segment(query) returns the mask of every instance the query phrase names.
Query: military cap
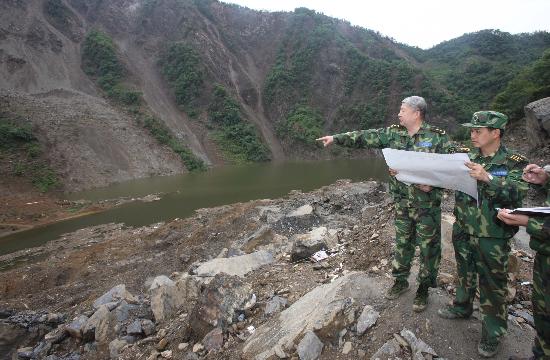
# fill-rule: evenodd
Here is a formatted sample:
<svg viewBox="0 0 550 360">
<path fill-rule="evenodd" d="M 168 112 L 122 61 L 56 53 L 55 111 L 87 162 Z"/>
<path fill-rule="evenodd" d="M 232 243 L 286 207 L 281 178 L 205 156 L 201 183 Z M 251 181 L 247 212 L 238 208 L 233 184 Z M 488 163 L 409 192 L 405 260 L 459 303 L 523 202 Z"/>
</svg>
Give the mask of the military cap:
<svg viewBox="0 0 550 360">
<path fill-rule="evenodd" d="M 507 116 L 499 112 L 491 111 L 478 111 L 473 114 L 472 119 L 470 123 L 463 123 L 462 126 L 473 128 L 480 128 L 485 127 L 499 129 L 505 129 L 508 120 Z"/>
</svg>

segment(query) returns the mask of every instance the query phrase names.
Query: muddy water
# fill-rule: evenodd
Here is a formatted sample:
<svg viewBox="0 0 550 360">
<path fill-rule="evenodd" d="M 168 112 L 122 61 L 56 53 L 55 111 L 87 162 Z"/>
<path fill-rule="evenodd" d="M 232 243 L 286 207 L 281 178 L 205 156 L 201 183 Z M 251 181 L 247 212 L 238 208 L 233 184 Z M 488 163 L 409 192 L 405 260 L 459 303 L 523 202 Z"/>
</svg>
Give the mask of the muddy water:
<svg viewBox="0 0 550 360">
<path fill-rule="evenodd" d="M 104 212 L 64 221 L 0 238 L 0 255 L 23 249 L 38 246 L 50 240 L 58 238 L 62 234 L 82 228 L 111 222 L 124 223 L 129 226 L 140 226 L 189 216 L 197 209 L 257 199 L 281 197 L 296 189 L 306 192 L 332 183 L 339 179 L 349 179 L 356 181 L 372 179 L 379 180 L 387 180 L 387 168 L 382 158 L 371 157 L 367 159 L 276 163 L 216 168 L 204 173 L 152 178 L 136 180 L 89 191 L 72 194 L 66 197 L 72 200 L 83 199 L 95 201 L 123 197 L 139 198 L 151 194 L 160 194 L 160 200 L 151 202 L 135 201 L 113 208 Z"/>
</svg>

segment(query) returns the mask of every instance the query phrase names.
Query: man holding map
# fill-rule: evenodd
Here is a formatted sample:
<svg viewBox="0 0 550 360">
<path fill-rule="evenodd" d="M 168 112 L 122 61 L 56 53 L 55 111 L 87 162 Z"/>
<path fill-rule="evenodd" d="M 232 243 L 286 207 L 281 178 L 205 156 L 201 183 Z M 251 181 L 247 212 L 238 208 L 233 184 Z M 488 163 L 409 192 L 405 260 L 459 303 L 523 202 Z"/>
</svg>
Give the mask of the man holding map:
<svg viewBox="0 0 550 360">
<path fill-rule="evenodd" d="M 525 226 L 530 237 L 530 246 L 536 253 L 533 269 L 533 292 L 532 296 L 533 312 L 537 336 L 533 348 L 534 359 L 543 359 L 550 358 L 550 214 L 545 216 L 514 214 L 506 209 L 501 209 L 498 214 L 498 218 L 508 225 Z M 539 185 L 542 189 L 546 191 L 546 205 L 550 207 L 550 174 L 536 164 L 528 164 L 523 171 L 523 179 L 533 184 Z M 550 173 L 550 167 L 545 167 Z"/>
<path fill-rule="evenodd" d="M 409 185 L 399 181 L 392 176 L 390 180 L 390 189 L 395 205 L 396 250 L 392 264 L 392 274 L 395 280 L 393 285 L 386 295 L 387 299 L 395 299 L 409 289 L 408 279 L 416 245 L 420 247 L 420 267 L 418 275 L 418 289 L 414 300 L 413 309 L 418 312 L 423 311 L 427 305 L 429 288 L 437 286 L 436 281 L 441 255 L 441 212 L 440 208 L 442 189 L 424 185 Z M 425 100 L 417 95 L 403 99 L 398 118 L 401 123 L 385 128 L 357 131 L 322 137 L 317 140 L 322 142 L 325 147 L 334 143 L 348 147 L 387 148 L 428 153 L 448 153 L 449 139 L 444 130 L 428 125 L 424 120 L 427 107 Z"/>
<path fill-rule="evenodd" d="M 497 220 L 497 208 L 513 208 L 521 206 L 523 196 L 528 186 L 522 179 L 522 171 L 527 163 L 526 158 L 511 151 L 501 144 L 501 138 L 508 119 L 504 114 L 492 111 L 480 111 L 473 114 L 471 122 L 462 125 L 469 128 L 474 149 L 468 155 L 471 161 L 465 164 L 469 169 L 470 176 L 477 181 L 478 200 L 462 192 L 456 191 L 454 213 L 456 220 L 453 226 L 452 240 L 457 264 L 458 283 L 453 305 L 439 311 L 440 316 L 449 319 L 467 318 L 471 316 L 478 282 L 480 297 L 480 309 L 482 324 L 481 340 L 478 345 L 478 353 L 484 357 L 492 357 L 497 353 L 501 337 L 507 333 L 507 269 L 511 238 L 519 230 L 517 226 L 508 225 Z"/>
</svg>

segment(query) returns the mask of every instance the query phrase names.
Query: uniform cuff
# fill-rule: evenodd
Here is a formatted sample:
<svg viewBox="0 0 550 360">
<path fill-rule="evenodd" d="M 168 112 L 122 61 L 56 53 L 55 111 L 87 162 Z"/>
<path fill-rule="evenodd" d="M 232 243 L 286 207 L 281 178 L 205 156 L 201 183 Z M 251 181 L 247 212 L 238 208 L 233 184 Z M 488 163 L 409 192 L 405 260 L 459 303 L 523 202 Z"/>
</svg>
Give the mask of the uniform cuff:
<svg viewBox="0 0 550 360">
<path fill-rule="evenodd" d="M 529 217 L 529 219 L 526 227 L 526 231 L 529 235 L 536 236 L 538 235 L 542 228 L 541 220 L 534 217 Z"/>
</svg>

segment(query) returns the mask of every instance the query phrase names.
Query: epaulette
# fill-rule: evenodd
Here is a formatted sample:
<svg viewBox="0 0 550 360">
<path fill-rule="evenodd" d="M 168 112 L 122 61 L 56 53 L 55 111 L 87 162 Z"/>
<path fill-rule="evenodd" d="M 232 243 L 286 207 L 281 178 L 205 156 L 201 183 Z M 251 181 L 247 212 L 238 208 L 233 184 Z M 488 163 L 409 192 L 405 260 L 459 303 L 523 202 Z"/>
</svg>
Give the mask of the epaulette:
<svg viewBox="0 0 550 360">
<path fill-rule="evenodd" d="M 511 154 L 507 156 L 507 158 L 513 161 L 518 162 L 528 162 L 528 159 L 524 156 L 520 154 Z"/>
<path fill-rule="evenodd" d="M 438 133 L 442 135 L 445 135 L 446 134 L 445 130 L 441 129 L 437 127 L 432 126 L 430 129 L 432 131 Z"/>
<path fill-rule="evenodd" d="M 389 128 L 396 129 L 405 129 L 405 127 L 399 124 L 393 124 L 389 126 L 391 127 Z"/>
<path fill-rule="evenodd" d="M 450 149 L 450 153 L 469 153 L 471 149 L 467 147 L 453 147 Z"/>
</svg>

